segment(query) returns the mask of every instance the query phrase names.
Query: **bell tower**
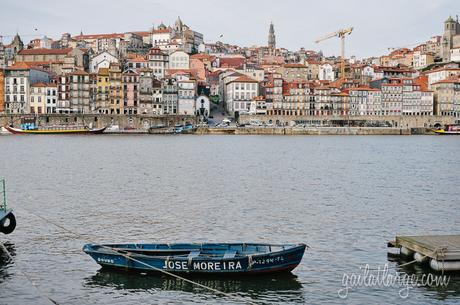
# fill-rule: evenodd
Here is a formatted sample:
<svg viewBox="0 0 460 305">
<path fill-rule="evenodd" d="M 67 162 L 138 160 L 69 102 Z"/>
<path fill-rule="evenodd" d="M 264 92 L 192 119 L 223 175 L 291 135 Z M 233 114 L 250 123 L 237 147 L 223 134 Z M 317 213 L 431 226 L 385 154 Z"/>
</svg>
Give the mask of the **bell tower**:
<svg viewBox="0 0 460 305">
<path fill-rule="evenodd" d="M 271 22 L 270 25 L 268 39 L 268 47 L 271 49 L 275 49 L 276 47 L 276 39 L 274 27 L 273 22 Z"/>
<path fill-rule="evenodd" d="M 457 33 L 458 22 L 456 22 L 450 15 L 449 17 L 444 23 L 444 33 L 442 39 L 442 56 L 443 62 L 447 62 L 450 61 L 450 50 L 452 49 L 453 45 L 453 38 Z"/>
</svg>

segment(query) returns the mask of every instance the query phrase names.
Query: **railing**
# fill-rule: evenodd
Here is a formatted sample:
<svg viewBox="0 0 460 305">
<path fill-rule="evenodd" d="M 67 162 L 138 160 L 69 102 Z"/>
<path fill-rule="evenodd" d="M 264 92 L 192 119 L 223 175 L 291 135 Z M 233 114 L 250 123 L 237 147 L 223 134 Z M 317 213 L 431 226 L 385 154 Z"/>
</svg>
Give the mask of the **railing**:
<svg viewBox="0 0 460 305">
<path fill-rule="evenodd" d="M 7 207 L 6 192 L 5 181 L 6 180 L 2 179 L 0 181 L 0 196 L 2 201 L 0 203 L 0 210 L 2 210 L 6 213 Z"/>
</svg>

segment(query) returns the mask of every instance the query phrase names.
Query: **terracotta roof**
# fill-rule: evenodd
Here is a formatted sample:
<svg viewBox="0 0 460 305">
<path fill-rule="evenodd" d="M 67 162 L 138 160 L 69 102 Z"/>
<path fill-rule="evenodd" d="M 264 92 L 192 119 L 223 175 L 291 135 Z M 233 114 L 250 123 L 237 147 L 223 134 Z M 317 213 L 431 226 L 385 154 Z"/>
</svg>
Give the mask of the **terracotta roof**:
<svg viewBox="0 0 460 305">
<path fill-rule="evenodd" d="M 98 71 L 98 73 L 96 74 L 101 75 L 109 75 L 109 68 L 99 68 Z"/>
<path fill-rule="evenodd" d="M 222 57 L 224 58 L 220 58 L 219 61 L 220 67 L 238 67 L 242 65 L 245 61 L 247 59 L 240 57 Z"/>
<path fill-rule="evenodd" d="M 201 60 L 205 59 L 210 61 L 214 59 L 216 57 L 207 54 L 203 54 L 201 53 L 199 54 L 195 54 L 190 56 L 190 59 L 197 59 Z"/>
<path fill-rule="evenodd" d="M 139 56 L 128 60 L 128 62 L 147 62 L 148 60 L 141 56 Z"/>
<path fill-rule="evenodd" d="M 165 55 L 161 50 L 161 49 L 157 47 L 154 47 L 149 50 L 149 54 L 153 54 L 154 55 L 156 54 L 161 55 Z"/>
<path fill-rule="evenodd" d="M 82 70 L 76 70 L 72 72 L 67 75 L 81 75 L 86 76 L 84 75 L 88 75 L 90 74 Z"/>
<path fill-rule="evenodd" d="M 111 34 L 98 34 L 80 35 L 74 36 L 73 38 L 78 40 L 91 39 L 104 39 L 119 38 L 123 38 L 125 34 L 121 33 L 113 33 Z"/>
<path fill-rule="evenodd" d="M 437 82 L 432 84 L 432 85 L 444 83 L 460 83 L 460 77 L 456 77 L 454 76 L 449 78 L 448 78 Z"/>
<path fill-rule="evenodd" d="M 46 84 L 41 82 L 36 83 L 32 84 L 31 83 L 31 87 L 46 87 Z"/>
<path fill-rule="evenodd" d="M 380 91 L 379 89 L 367 87 L 351 87 L 353 88 L 348 88 L 349 91 Z"/>
<path fill-rule="evenodd" d="M 439 67 L 439 68 L 427 71 L 426 74 L 429 74 L 434 72 L 445 71 L 460 71 L 460 68 L 453 68 Z"/>
<path fill-rule="evenodd" d="M 248 77 L 244 75 L 242 76 L 241 76 L 236 79 L 229 82 L 230 83 L 236 82 L 253 83 L 258 83 L 258 81 Z"/>
<path fill-rule="evenodd" d="M 154 30 L 153 29 L 152 34 L 161 34 L 170 33 L 171 31 L 171 29 L 167 28 L 165 29 L 160 29 Z"/>
<path fill-rule="evenodd" d="M 132 33 L 143 37 L 148 36 L 152 33 L 149 31 L 136 31 L 134 32 L 130 32 L 128 33 Z"/>
<path fill-rule="evenodd" d="M 10 69 L 15 69 L 19 70 L 24 69 L 30 69 L 32 66 L 29 64 L 25 62 L 16 62 L 16 63 L 9 67 L 7 68 Z"/>
<path fill-rule="evenodd" d="M 189 74 L 193 76 L 195 76 L 195 71 L 190 69 L 166 69 L 165 71 L 165 75 L 168 76 L 173 76 L 177 74 Z"/>
<path fill-rule="evenodd" d="M 307 66 L 300 64 L 294 63 L 290 63 L 292 64 L 285 64 L 284 67 L 287 68 L 307 68 Z"/>
<path fill-rule="evenodd" d="M 65 55 L 72 51 L 73 50 L 72 48 L 58 49 L 47 49 L 41 48 L 39 49 L 26 49 L 22 50 L 17 54 L 22 55 Z"/>
</svg>

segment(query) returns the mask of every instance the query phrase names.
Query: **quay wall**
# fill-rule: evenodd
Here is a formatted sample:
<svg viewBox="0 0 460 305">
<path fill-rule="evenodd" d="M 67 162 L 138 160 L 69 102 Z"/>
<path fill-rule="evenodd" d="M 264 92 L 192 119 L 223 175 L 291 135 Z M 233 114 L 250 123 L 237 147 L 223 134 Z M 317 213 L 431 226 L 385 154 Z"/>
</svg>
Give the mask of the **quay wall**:
<svg viewBox="0 0 460 305">
<path fill-rule="evenodd" d="M 310 127 L 306 128 L 286 127 L 252 127 L 236 128 L 234 127 L 220 128 L 199 127 L 195 134 L 202 135 L 400 135 L 423 134 L 429 134 L 429 130 L 421 129 L 400 128 L 370 127 Z"/>
<path fill-rule="evenodd" d="M 160 125 L 171 126 L 188 123 L 196 124 L 196 116 L 176 116 L 172 115 L 164 116 L 132 115 L 116 115 L 82 114 L 46 114 L 37 116 L 37 124 L 40 126 L 65 125 L 86 125 L 95 128 L 101 128 L 107 126 L 117 126 L 121 129 L 147 129 L 151 126 Z M 21 118 L 27 115 L 0 115 L 0 126 L 3 126 L 12 124 L 17 128 L 21 123 Z"/>
<path fill-rule="evenodd" d="M 365 122 L 389 122 L 393 127 L 400 128 L 433 128 L 437 124 L 441 126 L 448 124 L 455 124 L 458 118 L 442 116 L 352 116 L 347 117 L 323 116 L 288 116 L 242 115 L 238 118 L 240 123 L 249 123 L 254 120 L 263 123 L 281 124 L 288 127 L 293 122 L 302 122 L 325 125 L 330 125 L 341 123 L 345 125 L 351 125 L 348 123 Z M 116 125 L 121 129 L 146 129 L 150 126 L 160 125 L 171 126 L 188 123 L 196 124 L 198 119 L 194 116 L 172 115 L 164 116 L 130 115 L 77 114 L 76 114 L 44 114 L 37 116 L 38 126 L 57 125 L 87 125 L 96 128 L 107 126 Z M 21 124 L 21 118 L 25 115 L 12 115 L 0 114 L 0 126 L 13 124 L 16 128 Z M 225 130 L 220 133 L 228 133 Z"/>
<path fill-rule="evenodd" d="M 442 126 L 449 124 L 454 124 L 459 118 L 448 117 L 444 116 L 278 116 L 256 115 L 240 115 L 239 120 L 240 123 L 249 123 L 252 121 L 258 121 L 262 123 L 282 124 L 287 126 L 291 124 L 291 122 L 318 122 L 322 124 L 331 124 L 332 122 L 337 123 L 341 122 L 346 125 L 349 122 L 389 122 L 393 127 L 404 128 L 431 128 L 438 124 Z"/>
</svg>

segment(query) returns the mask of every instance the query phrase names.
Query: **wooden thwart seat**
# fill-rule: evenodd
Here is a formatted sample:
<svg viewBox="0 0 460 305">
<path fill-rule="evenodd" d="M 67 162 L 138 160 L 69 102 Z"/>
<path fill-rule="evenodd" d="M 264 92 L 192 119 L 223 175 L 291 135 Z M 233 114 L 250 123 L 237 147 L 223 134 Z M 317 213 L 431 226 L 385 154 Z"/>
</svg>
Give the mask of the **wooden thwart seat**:
<svg viewBox="0 0 460 305">
<path fill-rule="evenodd" d="M 235 250 L 227 250 L 224 254 L 223 259 L 227 259 L 234 258 L 236 255 L 237 251 Z"/>
<path fill-rule="evenodd" d="M 188 256 L 188 259 L 192 259 L 199 256 L 200 255 L 200 251 L 191 251 Z"/>
</svg>

